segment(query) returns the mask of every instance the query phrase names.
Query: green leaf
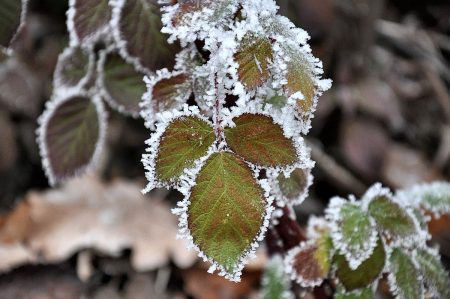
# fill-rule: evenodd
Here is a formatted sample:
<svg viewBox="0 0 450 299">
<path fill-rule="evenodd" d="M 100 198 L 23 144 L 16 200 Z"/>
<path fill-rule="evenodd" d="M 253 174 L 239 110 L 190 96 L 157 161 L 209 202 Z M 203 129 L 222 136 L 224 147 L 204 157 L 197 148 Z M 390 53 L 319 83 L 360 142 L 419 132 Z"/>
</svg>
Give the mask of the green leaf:
<svg viewBox="0 0 450 299">
<path fill-rule="evenodd" d="M 450 298 L 450 280 L 448 272 L 444 268 L 438 258 L 434 255 L 424 250 L 418 250 L 415 258 L 419 265 L 422 273 L 426 283 L 435 296 L 441 299 L 445 299 Z"/>
<path fill-rule="evenodd" d="M 2 0 L 0 3 L 0 45 L 7 48 L 10 44 L 18 29 L 21 23 L 21 17 L 23 5 L 21 0 Z"/>
<path fill-rule="evenodd" d="M 293 298 L 290 288 L 290 284 L 288 279 L 284 271 L 283 266 L 283 261 L 280 256 L 276 255 L 269 261 L 263 277 L 262 284 L 262 299 L 286 299 Z"/>
<path fill-rule="evenodd" d="M 192 93 L 192 88 L 190 79 L 187 75 L 182 73 L 182 74 L 175 75 L 168 78 L 164 78 L 158 81 L 153 87 L 152 93 L 153 111 L 158 112 L 173 109 L 176 105 L 187 101 Z"/>
<path fill-rule="evenodd" d="M 105 128 L 103 127 L 105 119 L 104 112 L 91 99 L 84 96 L 73 96 L 56 103 L 43 115 L 39 132 L 40 146 L 49 179 L 52 184 L 74 176 L 81 173 L 87 166 L 91 164 L 97 151 L 101 147 L 101 143 Z"/>
<path fill-rule="evenodd" d="M 292 274 L 291 278 L 296 280 L 300 285 L 306 288 L 309 287 L 314 287 L 320 285 L 329 273 L 331 265 L 331 258 L 332 242 L 328 233 L 325 233 L 319 238 L 306 243 L 301 244 L 298 248 L 295 248 L 290 252 L 288 260 L 289 270 Z"/>
<path fill-rule="evenodd" d="M 353 270 L 372 254 L 372 251 L 376 245 L 377 234 L 376 229 L 366 212 L 364 212 L 358 204 L 349 202 L 339 198 L 335 198 L 330 204 L 329 214 L 331 214 L 333 222 L 333 232 L 332 237 L 335 245 L 346 258 Z"/>
<path fill-rule="evenodd" d="M 300 53 L 293 52 L 291 55 L 291 60 L 288 64 L 287 73 L 287 83 L 284 88 L 286 93 L 288 97 L 293 95 L 299 92 L 301 92 L 305 99 L 297 100 L 297 108 L 299 112 L 307 114 L 311 112 L 314 106 L 314 101 L 316 93 L 315 81 L 312 73 L 309 68 L 309 63 L 305 61 L 305 60 Z"/>
<path fill-rule="evenodd" d="M 450 214 L 450 183 L 446 182 L 433 182 L 433 183 L 416 186 L 411 189 L 400 192 L 399 196 L 411 202 L 412 201 L 416 203 L 416 206 L 432 212 L 438 216 L 442 214 Z"/>
<path fill-rule="evenodd" d="M 112 9 L 109 5 L 109 0 L 98 0 L 94 1 L 90 0 L 71 0 L 70 3 L 69 18 L 68 23 L 72 41 L 75 44 L 79 44 L 84 46 L 87 42 L 96 42 L 100 35 L 106 33 L 112 13 Z"/>
<path fill-rule="evenodd" d="M 253 176 L 251 169 L 240 159 L 230 152 L 221 152 L 214 154 L 208 159 L 198 175 L 195 186 L 191 189 L 190 204 L 188 211 L 188 227 L 195 243 L 204 254 L 218 264 L 233 277 L 240 269 L 241 259 L 251 248 L 263 225 L 266 203 L 263 190 Z"/>
<path fill-rule="evenodd" d="M 182 117 L 174 120 L 166 129 L 161 138 L 155 166 L 157 178 L 162 182 L 169 183 L 179 178 L 183 173 L 185 169 L 194 166 L 195 161 L 206 155 L 209 148 L 215 140 L 215 136 L 213 128 L 206 122 L 194 116 Z"/>
<path fill-rule="evenodd" d="M 234 58 L 239 65 L 238 72 L 239 79 L 248 90 L 253 90 L 262 85 L 267 81 L 270 75 L 269 68 L 269 64 L 273 57 L 273 52 L 271 43 L 269 39 L 265 37 L 257 37 L 250 35 L 246 35 L 243 39 L 240 47 Z"/>
<path fill-rule="evenodd" d="M 389 259 L 389 271 L 391 274 L 389 277 L 389 281 L 392 291 L 397 295 L 399 299 L 419 299 L 423 298 L 423 285 L 421 281 L 420 275 L 409 255 L 404 252 L 399 248 L 395 248 L 392 252 Z"/>
<path fill-rule="evenodd" d="M 300 169 L 296 169 L 291 172 L 290 177 L 286 177 L 284 173 L 280 173 L 277 179 L 281 190 L 283 195 L 288 199 L 293 200 L 297 198 L 306 191 L 309 183 L 309 170 Z"/>
<path fill-rule="evenodd" d="M 146 91 L 146 86 L 143 80 L 144 74 L 135 70 L 133 66 L 125 61 L 121 56 L 116 53 L 112 53 L 102 52 L 100 61 L 99 62 L 99 72 L 98 76 L 99 84 L 102 88 L 102 95 L 112 107 L 120 112 L 136 117 L 139 115 L 140 109 L 139 103 L 140 103 L 142 96 Z"/>
<path fill-rule="evenodd" d="M 378 196 L 369 203 L 368 210 L 369 213 L 375 220 L 379 229 L 390 236 L 397 238 L 401 238 L 411 236 L 416 234 L 416 227 L 414 221 L 403 208 L 386 196 Z"/>
<path fill-rule="evenodd" d="M 148 70 L 153 71 L 166 67 L 171 67 L 174 63 L 174 58 L 177 48 L 167 43 L 167 36 L 161 33 L 162 24 L 158 2 L 157 0 L 128 0 L 121 3 L 123 6 L 116 10 L 117 14 L 116 18 L 118 19 L 117 26 L 116 38 L 119 44 L 123 46 L 123 51 L 129 56 L 131 61 L 137 66 Z"/>
<path fill-rule="evenodd" d="M 236 127 L 224 129 L 227 142 L 231 149 L 246 160 L 257 165 L 267 167 L 286 166 L 294 163 L 298 160 L 295 146 L 292 140 L 285 137 L 282 129 L 279 125 L 275 124 L 271 118 L 267 116 L 246 113 L 233 119 Z"/>
<path fill-rule="evenodd" d="M 344 288 L 342 287 L 338 287 L 334 298 L 337 299 L 374 299 L 375 295 L 371 287 L 355 290 L 351 292 L 346 292 Z"/>
<path fill-rule="evenodd" d="M 83 49 L 79 47 L 70 47 L 65 49 L 63 53 L 59 57 L 54 76 L 54 86 L 58 88 L 63 86 L 68 87 L 73 87 L 77 86 L 81 88 L 89 81 L 93 70 L 94 59 L 94 54 L 91 50 Z"/>
<path fill-rule="evenodd" d="M 336 275 L 340 281 L 345 287 L 349 291 L 367 287 L 379 277 L 385 265 L 386 253 L 379 237 L 377 245 L 374 250 L 371 256 L 367 259 L 358 267 L 354 270 L 351 269 L 346 259 L 343 255 L 335 255 L 335 264 L 337 267 Z"/>
</svg>

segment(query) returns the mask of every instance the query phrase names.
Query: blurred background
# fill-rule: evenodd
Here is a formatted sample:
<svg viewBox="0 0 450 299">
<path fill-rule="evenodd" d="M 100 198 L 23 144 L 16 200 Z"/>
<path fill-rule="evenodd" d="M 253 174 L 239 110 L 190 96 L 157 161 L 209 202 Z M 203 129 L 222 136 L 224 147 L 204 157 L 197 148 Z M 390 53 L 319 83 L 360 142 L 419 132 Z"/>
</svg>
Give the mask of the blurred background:
<svg viewBox="0 0 450 299">
<path fill-rule="evenodd" d="M 247 269 L 240 284 L 234 284 L 206 272 L 207 266 L 197 260 L 194 253 L 187 251 L 183 242 L 175 240 L 177 220 L 169 211 L 181 197 L 175 192 L 157 191 L 143 197 L 139 191 L 145 186 L 144 171 L 140 161 L 149 132 L 144 127 L 142 121 L 124 117 L 110 110 L 107 145 L 100 166 L 96 172 L 54 189 L 50 188 L 42 168 L 35 136 L 37 120 L 52 92 L 52 77 L 57 58 L 68 42 L 65 19 L 67 0 L 30 0 L 30 11 L 25 29 L 16 40 L 16 59 L 0 58 L 0 299 L 71 299 L 82 298 L 105 299 L 190 298 L 257 298 L 261 277 L 267 258 L 263 248 Z M 334 81 L 333 88 L 321 97 L 308 140 L 316 166 L 313 172 L 315 180 L 308 199 L 296 210 L 300 222 L 304 224 L 310 215 L 321 215 L 330 197 L 335 196 L 360 195 L 375 181 L 394 189 L 407 187 L 420 182 L 450 179 L 450 2 L 433 0 L 278 0 L 282 13 L 310 33 L 313 53 L 323 61 L 326 76 Z M 450 219 L 445 217 L 430 223 L 434 243 L 439 244 L 445 266 L 450 267 Z"/>
</svg>

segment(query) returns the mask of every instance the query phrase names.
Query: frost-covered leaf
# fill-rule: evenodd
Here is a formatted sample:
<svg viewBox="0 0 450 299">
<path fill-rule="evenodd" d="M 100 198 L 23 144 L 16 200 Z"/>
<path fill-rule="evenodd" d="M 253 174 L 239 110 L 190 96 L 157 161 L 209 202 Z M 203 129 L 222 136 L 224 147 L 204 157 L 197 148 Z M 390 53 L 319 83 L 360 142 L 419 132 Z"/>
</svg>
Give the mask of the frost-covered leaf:
<svg viewBox="0 0 450 299">
<path fill-rule="evenodd" d="M 189 37 L 191 41 L 195 39 L 195 36 L 189 36 L 203 29 L 209 29 L 214 27 L 217 23 L 222 22 L 227 18 L 231 19 L 235 11 L 237 1 L 233 0 L 204 0 L 200 1 L 196 0 L 182 0 L 176 2 L 178 3 L 173 12 L 172 9 L 168 15 L 164 16 L 166 31 L 169 31 L 171 34 L 180 35 L 180 38 L 185 38 Z M 186 34 L 187 31 L 192 34 Z"/>
<path fill-rule="evenodd" d="M 257 165 L 268 167 L 286 166 L 297 162 L 297 152 L 293 141 L 285 136 L 282 127 L 274 123 L 271 117 L 262 115 L 245 113 L 233 119 L 236 127 L 224 129 L 227 142 L 231 149 L 246 160 Z"/>
<path fill-rule="evenodd" d="M 51 184 L 55 183 L 74 176 L 81 173 L 98 158 L 103 142 L 105 131 L 106 116 L 100 99 L 96 98 L 92 99 L 85 95 L 81 94 L 75 94 L 66 98 L 56 99 L 49 103 L 46 110 L 40 119 L 40 127 L 38 132 L 39 144 L 45 170 Z"/>
<path fill-rule="evenodd" d="M 282 258 L 278 255 L 276 255 L 269 261 L 262 280 L 262 299 L 290 299 L 294 297 L 290 289 L 290 283 L 287 277 L 283 267 L 283 263 Z"/>
<path fill-rule="evenodd" d="M 295 280 L 302 286 L 305 288 L 319 286 L 328 275 L 331 265 L 331 258 L 332 242 L 328 233 L 325 233 L 317 239 L 304 243 L 293 249 L 287 254 L 286 263 L 287 271 L 291 273 L 291 279 Z"/>
<path fill-rule="evenodd" d="M 169 183 L 179 178 L 183 173 L 185 169 L 193 166 L 195 161 L 206 155 L 209 148 L 215 141 L 215 136 L 213 128 L 206 122 L 195 116 L 177 118 L 167 127 L 161 138 L 158 152 L 155 164 L 156 176 L 161 182 Z"/>
<path fill-rule="evenodd" d="M 127 57 L 129 61 L 134 63 L 138 67 L 153 71 L 172 65 L 174 61 L 174 47 L 167 44 L 167 37 L 159 31 L 162 27 L 158 1 L 156 0 L 129 0 L 114 2 L 114 19 L 113 23 L 115 39 L 120 46 L 122 51 Z"/>
<path fill-rule="evenodd" d="M 102 95 L 111 106 L 120 112 L 131 115 L 135 117 L 139 116 L 140 108 L 139 104 L 146 89 L 145 84 L 143 80 L 144 74 L 136 70 L 132 65 L 128 63 L 118 54 L 114 52 L 110 52 L 102 51 L 98 67 L 98 84 L 102 90 Z"/>
<path fill-rule="evenodd" d="M 432 212 L 438 216 L 442 214 L 446 214 L 450 213 L 450 183 L 446 182 L 434 182 L 434 183 L 418 185 L 406 190 L 402 190 L 397 193 L 397 197 L 401 199 L 405 202 L 410 203 L 416 207 L 424 209 L 428 211 Z"/>
<path fill-rule="evenodd" d="M 415 255 L 415 259 L 419 265 L 420 269 L 422 273 L 426 283 L 429 288 L 437 298 L 444 299 L 450 298 L 450 282 L 449 273 L 445 269 L 437 256 L 431 253 L 424 250 L 418 250 Z"/>
<path fill-rule="evenodd" d="M 163 78 L 157 81 L 152 87 L 152 100 L 153 108 L 155 112 L 160 112 L 168 110 L 176 106 L 177 102 L 179 104 L 188 100 L 192 92 L 190 78 L 185 74 L 181 73 L 172 76 L 168 78 Z"/>
<path fill-rule="evenodd" d="M 234 57 L 239 66 L 238 69 L 238 75 L 240 80 L 248 90 L 253 90 L 266 82 L 270 75 L 269 68 L 269 64 L 272 60 L 273 54 L 271 42 L 268 38 L 264 37 L 247 36 L 243 38 L 242 43 L 238 51 Z"/>
<path fill-rule="evenodd" d="M 374 299 L 375 295 L 371 287 L 366 288 L 352 291 L 347 293 L 343 287 L 339 287 L 336 292 L 335 296 L 333 297 L 336 299 Z"/>
<path fill-rule="evenodd" d="M 68 26 L 71 38 L 71 45 L 86 45 L 86 43 L 93 43 L 103 34 L 107 33 L 109 24 L 112 14 L 112 10 L 109 4 L 109 0 L 98 0 L 94 1 L 90 0 L 70 0 L 69 5 L 70 5 L 68 13 Z"/>
<path fill-rule="evenodd" d="M 327 208 L 327 215 L 332 222 L 332 236 L 333 242 L 336 247 L 345 257 L 352 269 L 356 269 L 359 265 L 371 255 L 376 245 L 377 233 L 375 225 L 366 212 L 362 210 L 360 206 L 356 203 L 349 202 L 337 197 L 336 197 L 331 200 L 328 210 Z"/>
<path fill-rule="evenodd" d="M 397 238 L 402 238 L 417 234 L 416 226 L 412 217 L 397 203 L 392 200 L 387 196 L 378 196 L 371 200 L 368 206 L 368 213 L 374 218 L 379 229 L 390 236 Z"/>
<path fill-rule="evenodd" d="M 450 213 L 450 183 L 446 182 L 437 182 L 427 186 L 423 190 L 421 203 L 425 209 L 428 209 L 436 213 Z"/>
<path fill-rule="evenodd" d="M 67 87 L 76 87 L 83 88 L 89 81 L 93 71 L 94 61 L 95 59 L 94 54 L 91 48 L 86 49 L 78 47 L 67 47 L 59 57 L 54 76 L 54 88 Z"/>
<path fill-rule="evenodd" d="M 9 47 L 11 42 L 16 34 L 23 21 L 26 12 L 25 11 L 27 7 L 27 0 L 2 0 L 0 3 L 0 46 Z"/>
<path fill-rule="evenodd" d="M 287 102 L 287 98 L 284 96 L 271 96 L 273 97 L 269 97 L 263 102 L 266 104 L 270 104 L 274 107 L 280 109 L 286 106 Z"/>
<path fill-rule="evenodd" d="M 423 285 L 421 279 L 419 271 L 416 266 L 407 253 L 396 247 L 391 253 L 389 260 L 389 282 L 392 292 L 400 299 L 422 299 L 424 295 Z"/>
<path fill-rule="evenodd" d="M 188 226 L 194 242 L 205 255 L 227 273 L 229 278 L 238 279 L 242 266 L 243 258 L 251 251 L 263 225 L 267 204 L 262 187 L 257 183 L 249 166 L 242 160 L 230 152 L 219 152 L 211 155 L 198 174 L 196 181 L 196 185 L 192 188 L 190 196 L 190 204 L 188 208 Z"/>
<path fill-rule="evenodd" d="M 310 169 L 294 169 L 290 174 L 288 178 L 282 171 L 277 179 L 281 190 L 283 195 L 287 198 L 291 200 L 297 199 L 300 195 L 304 193 L 308 187 L 310 183 Z"/>
<path fill-rule="evenodd" d="M 363 288 L 367 287 L 379 277 L 384 267 L 386 258 L 386 254 L 382 243 L 379 238 L 377 245 L 374 250 L 370 257 L 367 259 L 354 270 L 351 269 L 346 259 L 343 255 L 336 255 L 334 263 L 335 263 L 337 268 L 336 275 L 340 282 L 345 286 L 346 290 L 351 291 L 356 289 Z"/>
</svg>

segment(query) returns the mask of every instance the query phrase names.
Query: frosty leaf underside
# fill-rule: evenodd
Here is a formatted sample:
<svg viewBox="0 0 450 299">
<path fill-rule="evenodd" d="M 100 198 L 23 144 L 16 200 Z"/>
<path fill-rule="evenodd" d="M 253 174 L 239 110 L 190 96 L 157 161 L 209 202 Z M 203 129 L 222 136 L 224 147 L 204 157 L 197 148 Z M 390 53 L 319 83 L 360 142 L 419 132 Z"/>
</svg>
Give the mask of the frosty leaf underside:
<svg viewBox="0 0 450 299">
<path fill-rule="evenodd" d="M 45 155 L 42 157 L 48 161 L 47 172 L 49 172 L 50 180 L 54 183 L 73 176 L 81 171 L 89 165 L 93 161 L 95 152 L 100 145 L 104 128 L 102 110 L 97 106 L 101 103 L 95 103 L 88 97 L 76 95 L 55 104 L 54 108 L 47 111 L 42 120 L 40 136 L 41 140 L 41 152 Z"/>
<path fill-rule="evenodd" d="M 140 103 L 142 95 L 146 92 L 146 87 L 143 81 L 144 74 L 135 70 L 133 66 L 129 64 L 118 54 L 113 52 L 111 53 L 104 52 L 102 58 L 99 62 L 100 66 L 99 67 L 100 70 L 99 75 L 100 85 L 103 90 L 105 99 L 110 103 L 112 107 L 126 114 L 137 116 L 139 115 L 140 109 L 139 103 Z"/>
<path fill-rule="evenodd" d="M 73 30 L 72 35 L 73 43 L 82 45 L 87 42 L 91 43 L 96 41 L 96 38 L 106 30 L 112 15 L 112 10 L 109 4 L 109 0 L 100 0 L 96 1 L 86 0 L 70 0 L 69 28 L 69 29 Z"/>
<path fill-rule="evenodd" d="M 120 9 L 117 9 L 115 35 L 117 42 L 123 46 L 123 50 L 129 56 L 130 60 L 138 67 L 153 71 L 173 64 L 175 52 L 175 47 L 169 45 L 166 40 L 168 37 L 160 32 L 162 27 L 160 15 L 160 9 L 157 0 L 126 0 Z"/>
</svg>

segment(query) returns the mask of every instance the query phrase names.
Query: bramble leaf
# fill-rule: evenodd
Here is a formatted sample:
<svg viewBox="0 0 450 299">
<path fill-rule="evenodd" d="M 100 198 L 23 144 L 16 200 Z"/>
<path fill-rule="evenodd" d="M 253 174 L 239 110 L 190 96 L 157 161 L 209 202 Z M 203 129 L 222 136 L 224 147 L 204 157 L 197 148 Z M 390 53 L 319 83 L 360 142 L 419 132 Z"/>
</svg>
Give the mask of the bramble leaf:
<svg viewBox="0 0 450 299">
<path fill-rule="evenodd" d="M 155 165 L 156 176 L 161 182 L 169 183 L 179 178 L 183 173 L 185 169 L 193 166 L 195 161 L 206 155 L 209 148 L 215 140 L 215 136 L 213 128 L 206 122 L 197 117 L 190 116 L 177 118 L 167 127 L 161 138 Z"/>
<path fill-rule="evenodd" d="M 450 298 L 450 282 L 449 273 L 445 269 L 439 260 L 436 256 L 424 250 L 418 250 L 415 256 L 415 258 L 419 265 L 424 278 L 427 285 L 434 295 L 438 298 L 443 299 Z"/>
<path fill-rule="evenodd" d="M 196 180 L 196 185 L 192 188 L 190 198 L 190 205 L 188 209 L 188 227 L 195 243 L 204 254 L 219 265 L 233 278 L 240 270 L 241 260 L 252 247 L 262 227 L 265 214 L 266 202 L 263 189 L 256 181 L 249 166 L 242 160 L 230 152 L 222 152 L 211 155 L 200 171 Z"/>
<path fill-rule="evenodd" d="M 334 245 L 336 246 L 345 257 L 352 269 L 356 269 L 359 265 L 371 255 L 376 245 L 377 235 L 376 229 L 366 212 L 363 211 L 358 204 L 349 202 L 339 198 L 333 198 L 330 204 L 330 207 L 327 211 L 331 217 L 334 224 L 332 225 L 333 229 L 332 237 Z"/>
<path fill-rule="evenodd" d="M 178 7 L 171 19 L 173 27 L 177 27 L 184 26 L 188 28 L 192 28 L 192 21 L 195 21 L 195 23 L 200 23 L 206 16 L 206 19 L 211 26 L 213 22 L 221 21 L 227 17 L 232 17 L 234 9 L 230 8 L 230 4 L 233 4 L 233 1 L 227 0 L 204 0 L 200 1 L 196 0 L 182 0 L 178 2 Z M 197 15 L 197 18 L 192 18 L 193 13 L 204 12 L 201 14 Z M 204 13 L 205 8 L 209 13 Z"/>
<path fill-rule="evenodd" d="M 373 199 L 372 199 L 368 206 L 368 211 L 370 215 L 374 218 L 379 229 L 390 236 L 397 238 L 401 238 L 410 236 L 416 234 L 416 227 L 413 219 L 407 214 L 405 210 L 392 200 L 386 196 L 379 196 Z"/>
<path fill-rule="evenodd" d="M 297 99 L 297 108 L 299 112 L 306 113 L 310 113 L 314 106 L 314 100 L 316 92 L 316 89 L 313 76 L 311 72 L 307 67 L 308 63 L 302 58 L 300 53 L 296 55 L 292 55 L 291 61 L 288 63 L 287 76 L 287 83 L 284 87 L 288 97 L 293 96 L 301 92 L 303 99 Z"/>
<path fill-rule="evenodd" d="M 76 87 L 82 88 L 89 81 L 93 70 L 94 59 L 94 54 L 91 49 L 85 49 L 78 47 L 70 47 L 65 49 L 63 53 L 59 57 L 54 76 L 54 86 L 58 88 L 63 86 L 66 87 Z"/>
<path fill-rule="evenodd" d="M 304 190 L 308 187 L 309 181 L 308 183 L 309 177 L 309 171 L 304 169 L 296 169 L 291 172 L 289 177 L 286 177 L 284 173 L 280 173 L 277 179 L 281 190 L 283 195 L 287 198 L 291 200 L 296 199 L 307 190 Z"/>
<path fill-rule="evenodd" d="M 278 255 L 274 255 L 269 261 L 262 280 L 262 299 L 290 299 L 294 297 L 290 289 L 290 284 L 288 279 L 284 271 L 282 258 Z"/>
<path fill-rule="evenodd" d="M 155 83 L 152 90 L 152 100 L 153 110 L 157 112 L 169 110 L 176 106 L 177 102 L 179 104 L 188 100 L 192 92 L 191 82 L 189 76 L 181 73 L 170 77 L 171 78 L 164 78 Z"/>
<path fill-rule="evenodd" d="M 427 209 L 436 213 L 450 213 L 450 183 L 446 182 L 437 182 L 428 186 L 423 194 L 423 198 L 421 201 L 422 205 Z"/>
<path fill-rule="evenodd" d="M 289 256 L 287 264 L 288 268 L 291 273 L 291 278 L 299 283 L 303 287 L 314 287 L 320 285 L 329 273 L 331 265 L 331 256 L 332 242 L 329 234 L 325 233 L 319 238 L 306 243 L 301 244 L 298 248 L 294 248 L 288 255 Z"/>
<path fill-rule="evenodd" d="M 121 7 L 117 7 L 115 11 L 117 15 L 113 16 L 116 20 L 115 37 L 118 43 L 122 46 L 122 50 L 129 56 L 129 60 L 139 67 L 152 71 L 166 67 L 172 66 L 174 62 L 175 48 L 167 43 L 167 37 L 160 32 L 162 26 L 158 2 L 157 0 L 128 0 L 120 3 Z"/>
<path fill-rule="evenodd" d="M 68 26 L 71 37 L 72 44 L 77 45 L 83 45 L 87 43 L 91 43 L 96 42 L 101 35 L 107 33 L 107 29 L 112 15 L 112 10 L 109 4 L 109 0 L 99 0 L 95 1 L 87 0 L 70 0 L 70 7 L 68 15 Z"/>
<path fill-rule="evenodd" d="M 362 289 L 351 291 L 353 292 L 345 292 L 345 289 L 341 287 L 340 286 L 337 290 L 334 298 L 337 299 L 373 299 L 375 298 L 374 293 L 370 287 Z"/>
<path fill-rule="evenodd" d="M 16 34 L 21 24 L 22 20 L 22 12 L 26 7 L 26 0 L 2 0 L 0 3 L 0 46 L 9 47 L 11 42 Z"/>
<path fill-rule="evenodd" d="M 270 75 L 269 68 L 269 64 L 273 57 L 273 52 L 271 43 L 269 39 L 264 37 L 257 37 L 249 35 L 243 38 L 240 48 L 234 57 L 236 61 L 239 65 L 238 72 L 239 79 L 248 90 L 253 90 L 265 83 Z"/>
<path fill-rule="evenodd" d="M 86 96 L 76 95 L 53 103 L 40 119 L 41 125 L 39 131 L 39 135 L 41 154 L 44 161 L 44 165 L 51 184 L 55 183 L 76 175 L 82 172 L 93 162 L 96 155 L 100 150 L 102 145 L 105 128 L 105 115 L 100 100 L 95 102 Z"/>
<path fill-rule="evenodd" d="M 98 81 L 102 91 L 102 95 L 112 107 L 122 113 L 131 115 L 135 117 L 139 116 L 140 108 L 139 104 L 146 89 L 145 84 L 143 80 L 144 74 L 135 70 L 133 66 L 126 62 L 121 56 L 116 53 L 108 53 L 103 50 L 99 64 Z"/>
<path fill-rule="evenodd" d="M 391 289 L 396 296 L 400 299 L 420 299 L 424 297 L 423 285 L 421 281 L 420 274 L 413 262 L 408 255 L 399 248 L 395 248 L 391 253 L 389 260 L 389 272 L 391 273 L 389 277 L 389 282 Z"/>
<path fill-rule="evenodd" d="M 335 262 L 337 268 L 336 274 L 342 284 L 345 286 L 346 290 L 351 291 L 357 289 L 366 287 L 378 278 L 381 273 L 383 269 L 385 264 L 386 254 L 383 246 L 380 239 L 378 239 L 378 242 L 371 256 L 363 262 L 354 270 L 351 269 L 347 261 L 343 255 L 335 255 Z"/>
<path fill-rule="evenodd" d="M 275 124 L 271 118 L 267 116 L 246 113 L 233 119 L 236 127 L 224 129 L 227 142 L 231 149 L 246 160 L 257 165 L 268 167 L 285 166 L 292 164 L 297 161 L 297 156 L 296 149 L 292 140 L 284 136 L 283 130 L 279 125 Z"/>
</svg>

